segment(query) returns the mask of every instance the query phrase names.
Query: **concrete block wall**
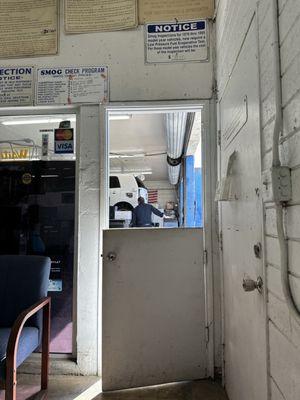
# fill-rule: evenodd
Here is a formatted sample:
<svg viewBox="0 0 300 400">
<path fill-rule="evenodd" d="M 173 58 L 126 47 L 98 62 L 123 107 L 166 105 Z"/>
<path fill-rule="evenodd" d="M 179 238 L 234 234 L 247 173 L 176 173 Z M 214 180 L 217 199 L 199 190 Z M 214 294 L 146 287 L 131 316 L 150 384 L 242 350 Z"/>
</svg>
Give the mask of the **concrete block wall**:
<svg viewBox="0 0 300 400">
<path fill-rule="evenodd" d="M 274 63 L 272 57 L 273 26 L 272 21 L 272 0 L 259 0 L 257 9 L 254 0 L 219 0 L 217 5 L 218 9 L 216 29 L 217 41 L 217 75 L 219 96 L 222 96 L 245 36 L 253 14 L 257 11 L 260 78 L 262 174 L 266 173 L 271 166 L 272 158 L 272 139 L 275 117 L 274 76 Z M 291 285 L 297 302 L 300 308 L 300 167 L 300 15 L 300 0 L 279 0 L 279 19 L 282 77 L 283 107 L 284 129 L 281 139 L 281 160 L 292 169 L 293 197 L 287 208 L 285 218 L 286 230 L 289 241 L 289 264 Z M 300 327 L 291 316 L 283 296 L 280 278 L 280 255 L 276 229 L 275 212 L 271 194 L 265 198 L 264 209 L 265 213 L 266 281 L 268 293 L 268 306 L 269 364 L 269 375 L 271 396 L 271 400 L 297 400 L 300 396 Z"/>
</svg>

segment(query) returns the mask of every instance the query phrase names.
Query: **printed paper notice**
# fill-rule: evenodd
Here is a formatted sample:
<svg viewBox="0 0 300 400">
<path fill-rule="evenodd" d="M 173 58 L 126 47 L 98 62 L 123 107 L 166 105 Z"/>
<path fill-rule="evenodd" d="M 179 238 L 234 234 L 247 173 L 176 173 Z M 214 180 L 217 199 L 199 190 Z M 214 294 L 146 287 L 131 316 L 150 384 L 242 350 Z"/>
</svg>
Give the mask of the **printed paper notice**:
<svg viewBox="0 0 300 400">
<path fill-rule="evenodd" d="M 214 0 L 139 0 L 139 23 L 142 24 L 153 22 L 159 22 L 177 20 L 186 20 L 205 19 L 212 18 L 214 14 Z"/>
<path fill-rule="evenodd" d="M 104 103 L 108 101 L 108 71 L 107 67 L 101 66 L 87 66 L 85 67 L 61 67 L 39 68 L 37 71 L 36 96 L 36 104 L 41 105 L 87 103 Z"/>
<path fill-rule="evenodd" d="M 34 68 L 25 66 L 15 67 L 0 67 L 0 106 L 6 107 L 13 106 L 22 106 L 33 105 L 33 91 L 34 83 L 33 85 Z"/>
<path fill-rule="evenodd" d="M 145 25 L 145 40 L 146 62 L 151 63 L 186 62 L 187 61 L 206 61 L 208 58 L 207 33 L 207 25 L 205 20 L 201 20 L 199 21 L 190 21 L 174 23 L 158 23 Z"/>
<path fill-rule="evenodd" d="M 112 31 L 133 28 L 137 26 L 137 0 L 91 0 L 87 1 L 77 0 L 65 0 L 65 31 L 70 34 L 75 33 L 79 33 L 105 31 Z"/>
<path fill-rule="evenodd" d="M 0 0 L 0 58 L 22 57 L 31 56 L 57 54 L 58 32 L 58 11 L 57 0 Z"/>
</svg>

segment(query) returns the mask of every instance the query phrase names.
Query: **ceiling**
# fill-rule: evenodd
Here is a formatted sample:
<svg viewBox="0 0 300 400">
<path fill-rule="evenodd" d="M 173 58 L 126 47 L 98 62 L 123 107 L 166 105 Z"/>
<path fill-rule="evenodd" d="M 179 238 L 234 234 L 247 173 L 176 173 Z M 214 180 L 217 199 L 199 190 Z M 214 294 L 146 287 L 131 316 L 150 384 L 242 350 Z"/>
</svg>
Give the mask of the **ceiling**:
<svg viewBox="0 0 300 400">
<path fill-rule="evenodd" d="M 166 142 L 164 130 L 163 114 L 133 114 L 126 120 L 111 120 L 109 133 L 110 141 L 110 152 L 112 157 L 110 160 L 111 171 L 120 172 L 131 172 L 139 174 L 144 174 L 146 180 L 168 180 L 166 157 Z M 6 150 L 10 151 L 10 145 L 4 140 L 15 141 L 21 141 L 20 146 L 14 145 L 14 149 L 25 147 L 32 144 L 22 140 L 30 139 L 40 149 L 42 145 L 42 133 L 48 133 L 49 139 L 49 159 L 69 159 L 75 155 L 55 155 L 53 151 L 54 147 L 54 129 L 59 127 L 59 120 L 71 120 L 71 127 L 75 128 L 76 124 L 75 119 L 75 115 L 69 114 L 56 115 L 3 117 L 0 118 L 0 151 Z M 31 123 L 16 125 L 4 125 L 3 122 L 24 121 Z M 37 124 L 37 120 L 45 120 Z M 120 157 L 116 158 L 118 154 Z"/>
<path fill-rule="evenodd" d="M 162 113 L 148 114 L 132 114 L 128 120 L 111 120 L 109 132 L 110 146 L 110 160 L 111 172 L 129 172 L 144 175 L 146 181 L 155 181 L 168 180 L 168 175 L 166 157 L 167 143 L 164 128 L 164 118 Z"/>
</svg>

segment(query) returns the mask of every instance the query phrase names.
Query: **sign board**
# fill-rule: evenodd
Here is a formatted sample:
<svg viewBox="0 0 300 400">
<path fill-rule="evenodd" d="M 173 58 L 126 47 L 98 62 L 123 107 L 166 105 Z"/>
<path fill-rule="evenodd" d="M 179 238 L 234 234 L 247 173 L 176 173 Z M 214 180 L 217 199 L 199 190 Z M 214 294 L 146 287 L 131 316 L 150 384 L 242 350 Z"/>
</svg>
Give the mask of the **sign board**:
<svg viewBox="0 0 300 400">
<path fill-rule="evenodd" d="M 57 54 L 58 48 L 58 0 L 0 0 L 0 52 L 1 58 L 20 58 L 32 56 Z"/>
<path fill-rule="evenodd" d="M 59 128 L 54 130 L 55 139 L 54 142 L 55 146 L 55 150 L 54 148 L 56 154 L 69 154 L 74 152 L 74 132 L 73 128 Z"/>
<path fill-rule="evenodd" d="M 138 4 L 139 14 L 139 23 L 141 24 L 150 23 L 154 21 L 159 22 L 175 20 L 207 19 L 213 17 L 214 13 L 214 0 L 143 0 L 139 0 Z"/>
<path fill-rule="evenodd" d="M 104 103 L 108 101 L 108 68 L 104 66 L 72 66 L 70 67 L 57 67 L 41 68 L 37 69 L 36 98 L 36 105 L 42 105 L 66 104 L 83 103 Z"/>
<path fill-rule="evenodd" d="M 64 0 L 65 10 L 64 14 L 65 22 L 65 31 L 70 34 L 91 32 L 110 31 L 134 28 L 137 26 L 137 0 L 91 0 L 87 1 L 77 0 Z"/>
<path fill-rule="evenodd" d="M 0 106 L 6 107 L 13 106 L 22 106 L 33 105 L 33 93 L 34 85 L 33 81 L 34 73 L 34 68 L 29 66 L 11 67 L 6 67 L 0 66 Z"/>
<path fill-rule="evenodd" d="M 145 41 L 146 63 L 152 63 L 186 62 L 189 61 L 204 61 L 208 60 L 207 27 L 207 22 L 204 20 L 198 20 L 194 21 L 187 21 L 174 23 L 170 22 L 150 24 L 145 25 Z"/>
</svg>

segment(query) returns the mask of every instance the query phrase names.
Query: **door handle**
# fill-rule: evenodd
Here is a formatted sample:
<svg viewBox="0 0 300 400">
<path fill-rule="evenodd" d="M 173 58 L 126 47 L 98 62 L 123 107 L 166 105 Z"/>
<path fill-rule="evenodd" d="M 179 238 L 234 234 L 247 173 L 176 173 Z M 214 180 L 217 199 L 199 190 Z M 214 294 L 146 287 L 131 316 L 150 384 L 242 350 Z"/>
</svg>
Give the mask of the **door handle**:
<svg viewBox="0 0 300 400">
<path fill-rule="evenodd" d="M 106 257 L 107 260 L 111 262 L 115 261 L 117 257 L 116 253 L 112 252 L 109 252 Z"/>
<path fill-rule="evenodd" d="M 257 281 L 255 281 L 249 278 L 245 278 L 244 277 L 242 286 L 245 292 L 251 292 L 255 290 L 258 290 L 261 294 L 263 286 L 263 281 L 261 277 L 259 276 L 257 279 Z"/>
</svg>

